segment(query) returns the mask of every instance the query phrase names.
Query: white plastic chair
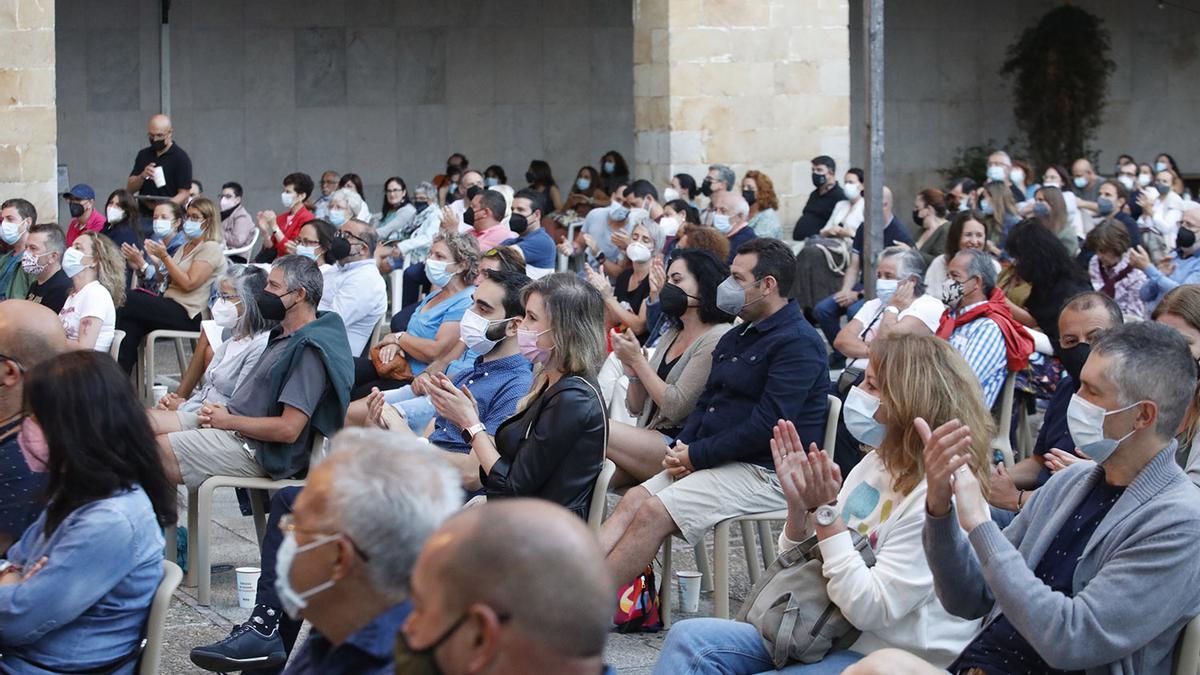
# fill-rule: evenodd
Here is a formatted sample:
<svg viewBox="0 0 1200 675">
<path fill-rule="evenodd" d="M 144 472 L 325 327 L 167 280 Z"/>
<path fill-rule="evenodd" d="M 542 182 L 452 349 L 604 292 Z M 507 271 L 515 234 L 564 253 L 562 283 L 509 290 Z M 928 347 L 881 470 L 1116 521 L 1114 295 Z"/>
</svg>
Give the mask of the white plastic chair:
<svg viewBox="0 0 1200 675">
<path fill-rule="evenodd" d="M 1189 621 L 1181 635 L 1176 649 L 1175 660 L 1175 665 L 1172 671 L 1173 675 L 1197 675 L 1200 671 L 1200 616 Z"/>
<path fill-rule="evenodd" d="M 251 260 L 260 239 L 261 232 L 256 225 L 253 232 L 252 238 L 249 244 L 245 246 L 237 248 L 229 248 L 224 250 L 223 253 L 226 257 L 236 256 L 240 256 L 247 260 Z"/>
<path fill-rule="evenodd" d="M 589 510 L 588 526 L 595 536 L 599 537 L 600 529 L 606 516 L 607 496 L 608 488 L 616 469 L 615 463 L 606 458 L 603 463 L 601 470 L 594 485 Z"/>
<path fill-rule="evenodd" d="M 213 496 L 215 489 L 225 487 L 250 489 L 251 503 L 257 538 L 260 546 L 266 532 L 266 522 L 268 506 L 267 493 L 287 487 L 304 487 L 305 479 L 274 480 L 267 477 L 249 477 L 213 476 L 204 481 L 195 492 L 189 491 L 188 514 L 188 571 L 186 585 L 197 585 L 198 603 L 206 606 L 210 604 L 211 586 L 210 548 Z M 310 472 L 325 456 L 325 438 L 314 430 L 309 467 Z"/>
<path fill-rule="evenodd" d="M 751 583 L 756 583 L 762 570 L 776 559 L 775 543 L 770 528 L 772 523 L 786 521 L 787 509 L 742 515 L 719 522 L 714 528 L 713 573 L 714 616 L 718 618 L 729 618 L 729 569 L 730 565 L 729 528 L 734 523 L 741 525 L 742 541 Z M 660 614 L 664 627 L 669 627 L 671 622 L 671 535 L 664 540 L 662 590 L 660 594 Z M 827 395 L 828 409 L 824 437 L 824 449 L 836 448 L 837 426 L 842 406 L 841 400 L 832 395 Z M 756 524 L 761 554 L 761 564 L 754 551 L 755 529 L 752 524 Z"/>
<path fill-rule="evenodd" d="M 193 347 L 200 336 L 200 332 L 168 330 L 156 330 L 148 334 L 139 349 L 139 360 L 141 372 L 140 383 L 140 395 L 147 404 L 153 405 L 158 402 L 153 400 L 153 389 L 156 373 L 156 357 L 155 348 L 157 340 L 166 339 L 173 339 L 180 373 L 187 371 L 188 363 L 182 340 L 193 340 Z"/>
<path fill-rule="evenodd" d="M 139 661 L 138 670 L 139 675 L 158 675 L 167 614 L 172 597 L 183 576 L 183 572 L 178 565 L 169 560 L 163 560 L 164 574 L 153 599 L 147 621 L 147 627 L 144 645 Z"/>
<path fill-rule="evenodd" d="M 116 329 L 114 332 L 114 338 L 109 350 L 110 355 L 115 361 L 118 357 L 121 345 L 126 335 L 125 330 Z"/>
<path fill-rule="evenodd" d="M 1000 452 L 1006 467 L 1011 469 L 1014 464 L 1014 454 L 1010 436 L 1015 394 L 1015 382 L 1017 373 L 1009 371 L 1007 375 L 1003 386 L 998 414 L 997 436 L 993 440 L 991 446 L 992 450 Z"/>
</svg>

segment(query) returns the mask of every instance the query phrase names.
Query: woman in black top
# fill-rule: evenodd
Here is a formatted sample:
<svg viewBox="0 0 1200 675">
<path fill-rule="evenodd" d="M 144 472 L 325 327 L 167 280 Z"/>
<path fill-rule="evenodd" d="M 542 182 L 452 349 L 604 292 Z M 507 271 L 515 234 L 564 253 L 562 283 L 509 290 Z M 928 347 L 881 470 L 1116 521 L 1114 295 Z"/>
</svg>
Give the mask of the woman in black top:
<svg viewBox="0 0 1200 675">
<path fill-rule="evenodd" d="M 563 208 L 563 199 L 560 191 L 553 177 L 550 165 L 543 160 L 532 160 L 525 174 L 525 178 L 528 184 L 528 189 L 541 193 L 552 206 L 554 211 L 559 213 Z"/>
<path fill-rule="evenodd" d="M 525 311 L 517 336 L 522 354 L 535 365 L 535 377 L 529 394 L 518 403 L 517 412 L 500 426 L 494 439 L 486 433 L 467 386 L 455 393 L 456 403 L 445 417 L 462 428 L 480 465 L 481 481 L 489 499 L 507 497 L 539 497 L 559 504 L 587 520 L 593 487 L 604 461 L 607 430 L 606 410 L 594 377 L 604 359 L 603 304 L 599 292 L 571 273 L 557 273 L 533 282 L 523 292 Z M 455 392 L 447 379 L 440 377 L 444 393 Z"/>
<path fill-rule="evenodd" d="M 1013 260 L 1014 269 L 1019 277 L 1030 285 L 1031 290 L 1023 308 L 1008 300 L 1009 307 L 1016 319 L 1024 325 L 1037 328 L 1047 336 L 1056 353 L 1059 348 L 1058 316 L 1064 302 L 1076 294 L 1093 290 L 1086 275 L 1069 253 L 1063 243 L 1047 224 L 1037 218 L 1029 218 L 1017 224 L 1007 238 L 1005 251 Z"/>
<path fill-rule="evenodd" d="M 604 191 L 610 195 L 615 191 L 617 187 L 626 184 L 630 181 L 630 174 L 628 166 L 622 155 L 614 149 L 602 155 L 600 166 Z"/>
</svg>

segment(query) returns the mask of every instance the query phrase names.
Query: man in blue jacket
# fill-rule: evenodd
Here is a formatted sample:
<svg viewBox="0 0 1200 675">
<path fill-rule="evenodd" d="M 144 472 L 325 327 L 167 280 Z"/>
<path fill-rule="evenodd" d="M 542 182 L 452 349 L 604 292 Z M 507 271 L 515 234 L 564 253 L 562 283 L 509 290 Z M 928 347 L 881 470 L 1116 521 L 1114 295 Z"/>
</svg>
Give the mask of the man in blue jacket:
<svg viewBox="0 0 1200 675">
<path fill-rule="evenodd" d="M 824 345 L 814 328 L 805 320 L 796 302 L 788 299 L 796 261 L 788 245 L 772 238 L 758 238 L 741 245 L 731 266 L 731 275 L 718 289 L 717 307 L 745 321 L 722 337 L 713 351 L 712 368 L 705 388 L 673 447 L 668 448 L 663 471 L 627 493 L 601 530 L 601 545 L 616 579 L 622 584 L 635 578 L 650 561 L 664 537 L 675 533 L 694 545 L 716 523 L 736 516 L 786 508 L 786 504 L 773 468 L 770 444 L 774 427 L 779 420 L 792 420 L 805 444 L 822 443 L 827 411 L 829 382 Z"/>
</svg>

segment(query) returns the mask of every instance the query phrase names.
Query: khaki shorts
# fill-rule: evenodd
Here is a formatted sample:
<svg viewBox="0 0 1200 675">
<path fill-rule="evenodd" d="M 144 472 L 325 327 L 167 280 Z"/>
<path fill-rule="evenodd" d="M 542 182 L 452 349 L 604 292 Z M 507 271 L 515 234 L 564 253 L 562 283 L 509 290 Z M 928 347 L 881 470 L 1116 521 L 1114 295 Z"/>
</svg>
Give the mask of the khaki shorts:
<svg viewBox="0 0 1200 675">
<path fill-rule="evenodd" d="M 255 459 L 252 451 L 241 436 L 232 431 L 213 429 L 200 429 L 196 413 L 176 411 L 182 431 L 170 433 L 168 439 L 178 462 L 183 482 L 190 490 L 198 488 L 208 478 L 216 475 L 244 477 L 265 477 L 266 473 Z"/>
<path fill-rule="evenodd" d="M 710 469 L 700 470 L 674 482 L 664 470 L 641 485 L 663 503 L 687 543 L 693 546 L 703 538 L 707 531 L 721 521 L 734 517 L 786 508 L 786 502 L 775 472 L 750 463 L 734 462 Z"/>
</svg>

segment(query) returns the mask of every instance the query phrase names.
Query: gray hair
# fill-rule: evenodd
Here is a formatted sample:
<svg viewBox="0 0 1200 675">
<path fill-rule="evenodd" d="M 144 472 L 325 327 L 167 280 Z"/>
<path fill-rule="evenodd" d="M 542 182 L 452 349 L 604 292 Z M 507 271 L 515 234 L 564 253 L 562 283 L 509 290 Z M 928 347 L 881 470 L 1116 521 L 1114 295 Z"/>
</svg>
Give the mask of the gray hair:
<svg viewBox="0 0 1200 675">
<path fill-rule="evenodd" d="M 1002 150 L 995 150 L 988 156 L 1001 156 L 1005 165 L 1011 167 L 1012 165 L 1012 161 L 1009 155 L 1006 151 Z"/>
<path fill-rule="evenodd" d="M 48 252 L 58 252 L 60 260 L 66 248 L 65 235 L 62 229 L 57 224 L 51 223 L 35 224 L 28 229 L 30 234 L 45 234 L 45 244 Z"/>
<path fill-rule="evenodd" d="M 893 246 L 884 249 L 880 256 L 880 260 L 895 258 L 897 278 L 902 281 L 912 278 L 916 278 L 916 295 L 924 294 L 925 286 L 923 280 L 925 269 L 925 262 L 923 256 L 915 249 L 909 249 Z"/>
<path fill-rule="evenodd" d="M 1117 326 L 1103 333 L 1091 346 L 1091 355 L 1101 354 L 1113 358 L 1113 363 L 1105 373 L 1105 378 L 1116 386 L 1119 405 L 1125 406 L 1148 400 L 1158 405 L 1158 417 L 1155 427 L 1155 434 L 1164 440 L 1174 437 L 1192 399 L 1196 386 L 1196 363 L 1192 356 L 1186 339 L 1175 330 L 1157 322 L 1132 322 Z"/>
<path fill-rule="evenodd" d="M 738 192 L 730 191 L 733 207 L 734 215 L 741 217 L 743 219 L 748 219 L 750 210 L 750 206 L 743 196 Z"/>
<path fill-rule="evenodd" d="M 355 428 L 341 431 L 332 438 L 332 453 L 328 461 L 332 469 L 329 502 L 331 513 L 339 528 L 369 559 L 364 568 L 373 588 L 397 600 L 404 598 L 414 565 L 426 539 L 448 517 L 462 506 L 463 496 L 457 471 L 424 441 L 400 436 L 378 429 Z"/>
<path fill-rule="evenodd" d="M 352 222 L 362 226 L 361 233 L 352 235 L 361 241 L 366 246 L 368 255 L 373 255 L 378 243 L 378 233 L 375 227 L 358 219 L 353 218 L 347 222 Z"/>
<path fill-rule="evenodd" d="M 233 330 L 233 337 L 242 338 L 257 335 L 262 332 L 271 330 L 278 325 L 277 321 L 265 319 L 258 308 L 257 298 L 265 288 L 267 280 L 267 272 L 254 265 L 228 265 L 217 282 L 227 282 L 234 288 L 234 293 L 242 304 L 242 314 Z"/>
<path fill-rule="evenodd" d="M 335 191 L 330 197 L 330 206 L 339 201 L 351 212 L 349 217 L 353 218 L 362 210 L 364 203 L 363 198 L 354 189 L 342 188 Z"/>
<path fill-rule="evenodd" d="M 989 297 L 997 283 L 997 274 L 994 260 L 990 254 L 976 249 L 961 249 L 955 257 L 966 256 L 970 258 L 966 270 L 968 277 L 980 277 L 984 288 L 984 295 Z"/>
<path fill-rule="evenodd" d="M 721 164 L 711 164 L 708 168 L 710 171 L 715 170 L 719 172 L 719 180 L 725 183 L 727 190 L 733 191 L 736 181 L 736 175 L 732 168 L 727 165 Z"/>
<path fill-rule="evenodd" d="M 433 238 L 433 243 L 442 242 L 447 246 L 454 261 L 462 266 L 460 273 L 466 283 L 471 284 L 478 274 L 481 255 L 477 239 L 466 233 L 449 232 L 442 230 Z"/>
<path fill-rule="evenodd" d="M 634 229 L 640 226 L 647 230 L 653 243 L 652 249 L 652 253 L 656 253 L 661 251 L 665 243 L 665 235 L 659 225 L 650 217 L 648 212 L 641 208 L 632 210 L 626 226 L 626 233 L 632 235 Z"/>
<path fill-rule="evenodd" d="M 421 181 L 416 187 L 413 194 L 422 194 L 432 201 L 430 203 L 436 203 L 438 191 L 436 187 L 429 181 Z"/>
<path fill-rule="evenodd" d="M 293 254 L 279 258 L 272 263 L 272 269 L 279 269 L 283 271 L 286 288 L 290 291 L 301 289 L 305 290 L 306 297 L 305 301 L 315 310 L 319 305 L 323 294 L 323 275 L 315 262 L 303 256 Z"/>
</svg>

